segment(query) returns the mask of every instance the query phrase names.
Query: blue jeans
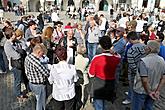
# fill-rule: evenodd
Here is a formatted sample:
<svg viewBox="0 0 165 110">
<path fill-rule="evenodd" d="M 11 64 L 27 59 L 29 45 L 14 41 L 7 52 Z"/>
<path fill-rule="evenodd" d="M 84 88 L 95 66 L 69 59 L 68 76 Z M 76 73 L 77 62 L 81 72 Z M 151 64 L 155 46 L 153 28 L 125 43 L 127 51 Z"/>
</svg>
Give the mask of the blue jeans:
<svg viewBox="0 0 165 110">
<path fill-rule="evenodd" d="M 0 72 L 5 72 L 6 71 L 5 64 L 3 56 L 4 49 L 0 47 Z"/>
<path fill-rule="evenodd" d="M 29 84 L 31 91 L 35 94 L 37 102 L 36 109 L 37 110 L 45 110 L 46 102 L 46 89 L 45 88 L 46 86 L 42 84 L 33 84 L 29 82 Z"/>
<path fill-rule="evenodd" d="M 88 57 L 90 62 L 92 59 L 96 54 L 97 49 L 98 45 L 98 43 L 87 43 Z"/>
<path fill-rule="evenodd" d="M 17 97 L 21 95 L 21 87 L 22 75 L 22 71 L 16 68 L 12 68 L 11 72 L 14 74 L 14 92 Z"/>
<path fill-rule="evenodd" d="M 106 100 L 98 99 L 94 99 L 93 105 L 94 105 L 95 110 L 109 110 L 108 105 L 108 101 Z"/>
<path fill-rule="evenodd" d="M 133 97 L 132 106 L 132 110 L 142 110 L 143 107 L 144 109 L 145 110 L 153 110 L 153 104 L 154 100 L 148 95 L 144 94 L 139 94 L 135 92 L 133 92 Z"/>
<path fill-rule="evenodd" d="M 132 101 L 133 97 L 133 88 L 134 76 L 133 76 L 130 74 L 128 74 L 129 85 L 128 94 L 127 98 L 126 99 L 130 101 Z"/>
</svg>

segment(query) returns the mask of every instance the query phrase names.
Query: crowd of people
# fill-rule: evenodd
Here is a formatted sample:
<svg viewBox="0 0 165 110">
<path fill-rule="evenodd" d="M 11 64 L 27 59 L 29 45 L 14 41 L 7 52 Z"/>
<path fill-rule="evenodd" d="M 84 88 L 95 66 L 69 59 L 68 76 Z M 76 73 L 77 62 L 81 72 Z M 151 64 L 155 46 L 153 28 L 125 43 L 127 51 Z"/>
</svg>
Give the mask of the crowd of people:
<svg viewBox="0 0 165 110">
<path fill-rule="evenodd" d="M 14 27 L 9 20 L 4 21 L 4 26 L 0 33 L 0 68 L 2 75 L 10 71 L 14 74 L 14 93 L 18 101 L 28 98 L 28 93 L 33 92 L 37 101 L 36 106 L 36 110 L 45 110 L 47 97 L 51 97 L 52 96 L 56 110 L 79 110 L 84 107 L 89 97 L 94 106 L 95 110 L 110 110 L 107 105 L 107 101 L 115 102 L 119 81 L 122 79 L 124 85 L 129 85 L 126 100 L 123 100 L 122 104 L 131 104 L 131 110 L 153 110 L 154 102 L 155 100 L 159 100 L 165 81 L 165 46 L 164 41 L 165 21 L 165 17 L 159 16 L 154 13 L 145 13 L 143 12 L 139 15 L 131 15 L 126 12 L 118 15 L 117 18 L 106 18 L 104 14 L 88 15 L 84 16 L 86 21 L 81 22 L 81 18 L 79 22 L 73 24 L 70 22 L 66 25 L 60 20 L 58 15 L 56 12 L 52 14 L 52 18 L 53 26 L 48 26 L 44 28 L 43 14 L 38 15 L 36 19 L 34 16 L 24 16 Z M 48 85 L 52 85 L 52 94 L 49 96 L 48 92 L 46 88 Z M 25 85 L 25 92 L 21 91 L 21 85 L 22 81 Z"/>
</svg>

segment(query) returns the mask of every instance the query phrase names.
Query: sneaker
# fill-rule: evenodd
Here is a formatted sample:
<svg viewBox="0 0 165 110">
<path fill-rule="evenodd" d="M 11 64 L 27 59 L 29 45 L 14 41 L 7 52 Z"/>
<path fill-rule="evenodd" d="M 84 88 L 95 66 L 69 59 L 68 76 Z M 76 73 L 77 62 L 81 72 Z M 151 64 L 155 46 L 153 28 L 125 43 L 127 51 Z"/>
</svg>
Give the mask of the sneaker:
<svg viewBox="0 0 165 110">
<path fill-rule="evenodd" d="M 131 103 L 131 101 L 130 101 L 126 99 L 126 100 L 123 101 L 122 104 L 127 105 Z"/>
<path fill-rule="evenodd" d="M 128 95 L 128 92 L 126 90 L 125 95 Z"/>
</svg>

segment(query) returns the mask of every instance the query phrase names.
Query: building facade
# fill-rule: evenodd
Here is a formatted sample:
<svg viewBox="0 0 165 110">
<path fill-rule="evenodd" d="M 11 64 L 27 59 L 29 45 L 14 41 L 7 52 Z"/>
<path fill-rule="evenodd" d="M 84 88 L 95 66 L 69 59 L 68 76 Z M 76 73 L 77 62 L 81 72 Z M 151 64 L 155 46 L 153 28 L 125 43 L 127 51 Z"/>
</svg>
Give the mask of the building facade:
<svg viewBox="0 0 165 110">
<path fill-rule="evenodd" d="M 91 4 L 96 7 L 95 8 L 96 11 L 101 10 L 106 11 L 113 7 L 113 8 L 122 7 L 124 8 L 131 7 L 135 8 L 136 6 L 140 11 L 140 9 L 145 8 L 149 9 L 149 11 L 152 11 L 155 7 L 159 8 L 157 7 L 165 8 L 165 0 L 1 0 L 3 6 L 5 7 L 7 6 L 7 2 L 11 2 L 12 5 L 14 3 L 19 4 L 21 2 L 23 3 L 26 9 L 26 10 L 31 11 L 37 11 L 42 10 L 42 11 L 46 10 L 50 10 L 54 5 L 58 6 L 61 10 L 65 10 L 68 5 L 74 4 L 77 7 L 75 8 L 84 7 L 85 5 L 89 5 Z"/>
</svg>

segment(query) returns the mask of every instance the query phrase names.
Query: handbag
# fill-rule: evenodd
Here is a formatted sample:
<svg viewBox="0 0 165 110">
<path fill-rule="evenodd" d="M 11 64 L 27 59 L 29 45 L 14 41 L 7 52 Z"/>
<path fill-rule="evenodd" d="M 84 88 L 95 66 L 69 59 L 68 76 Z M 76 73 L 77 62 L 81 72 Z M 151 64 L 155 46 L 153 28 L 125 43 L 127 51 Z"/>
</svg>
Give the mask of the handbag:
<svg viewBox="0 0 165 110">
<path fill-rule="evenodd" d="M 13 68 L 22 69 L 23 67 L 22 63 L 22 59 L 21 58 L 16 60 L 15 60 L 11 58 L 11 65 Z"/>
</svg>

